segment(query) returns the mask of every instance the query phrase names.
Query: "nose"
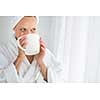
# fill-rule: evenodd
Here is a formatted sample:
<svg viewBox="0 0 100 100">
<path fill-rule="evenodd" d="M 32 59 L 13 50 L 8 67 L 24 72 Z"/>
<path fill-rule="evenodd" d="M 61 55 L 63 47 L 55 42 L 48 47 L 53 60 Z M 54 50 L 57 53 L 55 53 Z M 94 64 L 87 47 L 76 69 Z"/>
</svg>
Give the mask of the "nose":
<svg viewBox="0 0 100 100">
<path fill-rule="evenodd" d="M 27 33 L 25 34 L 29 34 L 33 32 L 31 30 L 27 30 Z"/>
<path fill-rule="evenodd" d="M 25 33 L 25 34 L 29 34 L 32 33 L 33 34 L 37 32 L 32 30 L 33 29 L 28 29 Z"/>
</svg>

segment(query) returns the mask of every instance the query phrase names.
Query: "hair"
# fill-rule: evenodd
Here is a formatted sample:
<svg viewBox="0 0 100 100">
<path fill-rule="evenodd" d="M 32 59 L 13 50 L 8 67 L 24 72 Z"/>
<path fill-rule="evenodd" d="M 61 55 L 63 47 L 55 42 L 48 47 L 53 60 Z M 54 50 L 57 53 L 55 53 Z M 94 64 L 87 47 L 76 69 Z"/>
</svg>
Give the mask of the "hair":
<svg viewBox="0 0 100 100">
<path fill-rule="evenodd" d="M 24 17 L 34 17 L 37 21 L 37 25 L 39 22 L 39 18 L 36 16 L 23 16 L 22 20 Z M 12 28 L 15 29 L 18 23 Z"/>
</svg>

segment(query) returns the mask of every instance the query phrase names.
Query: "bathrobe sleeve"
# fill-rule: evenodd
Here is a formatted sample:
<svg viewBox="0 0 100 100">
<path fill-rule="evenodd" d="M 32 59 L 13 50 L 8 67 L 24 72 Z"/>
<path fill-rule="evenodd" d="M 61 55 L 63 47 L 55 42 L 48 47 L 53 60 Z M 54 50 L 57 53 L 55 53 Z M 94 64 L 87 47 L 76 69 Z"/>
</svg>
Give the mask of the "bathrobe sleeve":
<svg viewBox="0 0 100 100">
<path fill-rule="evenodd" d="M 4 81 L 5 83 L 4 78 L 6 81 L 7 82 L 12 82 L 10 83 L 14 82 L 18 82 L 19 81 L 16 69 L 13 63 L 14 62 L 9 62 L 8 58 L 9 59 L 8 57 L 7 59 L 7 55 L 5 58 L 4 53 L 3 55 L 0 51 L 0 80 L 1 78 L 0 82 L 3 82 Z"/>
<path fill-rule="evenodd" d="M 64 82 L 64 72 L 63 74 L 64 70 L 63 69 L 64 67 L 60 61 L 58 61 L 56 57 L 48 50 L 47 51 L 47 56 L 46 60 L 47 72 L 47 80 L 49 83 L 56 82 Z"/>
</svg>

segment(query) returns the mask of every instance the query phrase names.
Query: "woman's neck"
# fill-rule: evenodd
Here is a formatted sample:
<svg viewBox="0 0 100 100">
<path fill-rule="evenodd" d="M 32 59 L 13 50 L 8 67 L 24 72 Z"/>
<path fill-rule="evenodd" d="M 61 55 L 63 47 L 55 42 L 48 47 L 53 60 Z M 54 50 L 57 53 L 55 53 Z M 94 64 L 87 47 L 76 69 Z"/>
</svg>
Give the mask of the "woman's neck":
<svg viewBox="0 0 100 100">
<path fill-rule="evenodd" d="M 31 64 L 34 59 L 34 55 L 30 56 L 26 55 L 27 58 L 30 63 Z"/>
</svg>

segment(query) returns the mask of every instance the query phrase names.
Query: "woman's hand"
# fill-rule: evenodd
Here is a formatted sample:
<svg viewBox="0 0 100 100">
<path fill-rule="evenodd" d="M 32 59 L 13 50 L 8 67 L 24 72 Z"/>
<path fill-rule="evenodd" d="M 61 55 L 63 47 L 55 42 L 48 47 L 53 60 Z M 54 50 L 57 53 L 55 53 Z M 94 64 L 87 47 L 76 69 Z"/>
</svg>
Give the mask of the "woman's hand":
<svg viewBox="0 0 100 100">
<path fill-rule="evenodd" d="M 44 80 L 48 81 L 47 80 L 47 68 L 43 61 L 43 59 L 46 53 L 46 47 L 45 43 L 41 38 L 40 41 L 40 53 L 35 56 L 35 60 L 36 59 L 38 64 L 39 64 L 42 74 L 44 78 Z"/>
<path fill-rule="evenodd" d="M 45 55 L 46 51 L 46 46 L 44 41 L 42 40 L 44 39 L 40 39 L 40 53 L 35 56 L 36 59 L 38 64 L 41 65 L 43 64 L 43 59 Z"/>
<path fill-rule="evenodd" d="M 19 72 L 19 68 L 21 67 L 19 67 L 25 57 L 25 52 L 18 47 L 18 55 L 14 63 L 14 64 L 16 67 L 17 72 Z M 24 49 L 26 47 L 28 43 L 27 40 L 26 36 L 23 36 L 23 38 L 21 38 L 19 42 L 20 42 L 20 44 Z"/>
<path fill-rule="evenodd" d="M 21 47 L 26 48 L 26 47 L 28 43 L 27 38 L 24 34 L 23 37 L 19 40 Z M 18 56 L 23 57 L 21 58 L 25 57 L 25 52 L 18 47 Z"/>
</svg>

